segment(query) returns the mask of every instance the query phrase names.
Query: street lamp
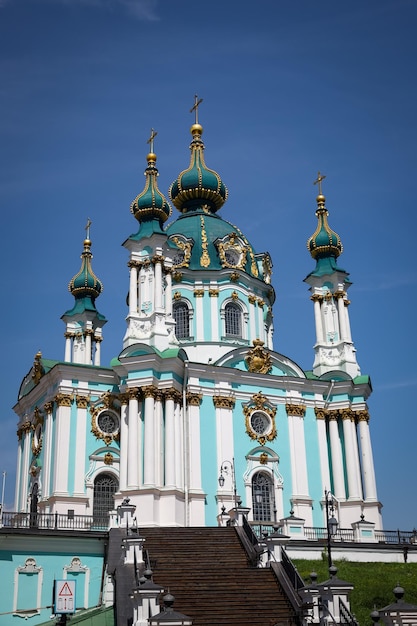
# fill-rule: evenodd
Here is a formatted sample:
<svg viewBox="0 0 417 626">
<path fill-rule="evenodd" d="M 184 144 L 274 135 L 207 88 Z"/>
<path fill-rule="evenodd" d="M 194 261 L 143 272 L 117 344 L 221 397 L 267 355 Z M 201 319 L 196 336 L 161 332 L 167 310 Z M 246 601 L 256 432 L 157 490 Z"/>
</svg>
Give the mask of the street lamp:
<svg viewBox="0 0 417 626">
<path fill-rule="evenodd" d="M 237 494 L 236 483 L 234 461 L 233 457 L 232 461 L 226 460 L 221 462 L 220 468 L 220 472 L 218 480 L 219 485 L 222 489 L 225 483 L 224 473 L 226 476 L 230 473 L 232 479 L 232 483 L 234 499 L 234 506 L 237 510 Z"/>
<path fill-rule="evenodd" d="M 331 542 L 332 538 L 336 535 L 338 527 L 338 522 L 334 515 L 334 502 L 333 495 L 325 489 L 325 498 L 326 516 L 327 538 L 328 564 L 329 569 L 332 565 L 331 548 Z"/>
</svg>

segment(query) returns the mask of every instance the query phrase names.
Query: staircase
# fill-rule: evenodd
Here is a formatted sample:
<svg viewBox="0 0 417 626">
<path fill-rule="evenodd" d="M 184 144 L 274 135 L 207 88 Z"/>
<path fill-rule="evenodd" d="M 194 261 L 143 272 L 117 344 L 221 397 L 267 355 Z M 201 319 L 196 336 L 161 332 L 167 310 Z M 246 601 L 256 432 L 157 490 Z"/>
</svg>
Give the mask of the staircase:
<svg viewBox="0 0 417 626">
<path fill-rule="evenodd" d="M 288 626 L 298 624 L 295 611 L 271 568 L 257 568 L 250 564 L 245 550 L 234 527 L 205 528 L 141 528 L 140 533 L 146 540 L 144 546 L 148 554 L 154 581 L 175 596 L 174 609 L 189 616 L 193 621 L 193 626 Z"/>
</svg>

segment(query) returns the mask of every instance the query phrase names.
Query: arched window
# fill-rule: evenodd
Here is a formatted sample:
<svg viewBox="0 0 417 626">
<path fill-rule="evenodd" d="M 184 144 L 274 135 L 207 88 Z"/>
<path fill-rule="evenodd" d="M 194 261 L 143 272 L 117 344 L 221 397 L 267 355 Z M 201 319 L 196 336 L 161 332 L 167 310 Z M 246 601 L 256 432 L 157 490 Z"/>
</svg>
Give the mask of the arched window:
<svg viewBox="0 0 417 626">
<path fill-rule="evenodd" d="M 175 334 L 177 339 L 188 338 L 190 337 L 190 319 L 189 308 L 185 302 L 176 302 L 173 306 L 173 316 L 176 323 Z"/>
<path fill-rule="evenodd" d="M 253 476 L 252 483 L 252 499 L 253 521 L 269 521 L 274 520 L 274 499 L 273 482 L 270 476 L 263 472 L 258 472 Z"/>
<path fill-rule="evenodd" d="M 118 483 L 117 478 L 110 474 L 102 473 L 95 479 L 94 484 L 93 511 L 93 523 L 95 526 L 108 527 L 108 512 L 114 509 L 114 504 L 113 495 L 118 489 Z"/>
<path fill-rule="evenodd" d="M 225 335 L 228 336 L 238 337 L 242 337 L 242 312 L 240 307 L 235 303 L 231 302 L 226 305 L 224 310 L 225 314 Z"/>
</svg>

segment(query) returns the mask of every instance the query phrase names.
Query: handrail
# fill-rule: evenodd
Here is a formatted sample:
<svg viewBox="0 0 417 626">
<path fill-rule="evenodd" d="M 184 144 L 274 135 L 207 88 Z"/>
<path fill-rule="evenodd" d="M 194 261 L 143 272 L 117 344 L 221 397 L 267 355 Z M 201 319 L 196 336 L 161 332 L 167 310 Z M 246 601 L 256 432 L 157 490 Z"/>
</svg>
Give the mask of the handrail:
<svg viewBox="0 0 417 626">
<path fill-rule="evenodd" d="M 399 530 L 374 530 L 374 535 L 376 542 L 385 544 L 396 545 L 408 544 L 417 546 L 417 530 L 405 531 Z M 283 533 L 282 527 L 276 528 L 276 524 L 272 522 L 261 522 L 251 521 L 250 524 L 253 531 L 260 540 L 273 532 Z M 324 527 L 310 527 L 304 526 L 303 531 L 304 536 L 297 537 L 298 540 L 302 540 L 322 542 L 327 542 L 327 529 Z M 339 528 L 332 540 L 333 542 L 354 543 L 360 542 L 355 536 L 353 529 L 349 528 Z"/>
<path fill-rule="evenodd" d="M 70 512 L 66 514 L 58 513 L 40 513 L 14 512 L 4 511 L 2 517 L 2 522 L 1 527 L 9 529 L 56 530 L 70 530 L 93 531 L 99 531 L 108 530 L 109 526 L 109 516 L 94 516 L 74 515 Z"/>
</svg>

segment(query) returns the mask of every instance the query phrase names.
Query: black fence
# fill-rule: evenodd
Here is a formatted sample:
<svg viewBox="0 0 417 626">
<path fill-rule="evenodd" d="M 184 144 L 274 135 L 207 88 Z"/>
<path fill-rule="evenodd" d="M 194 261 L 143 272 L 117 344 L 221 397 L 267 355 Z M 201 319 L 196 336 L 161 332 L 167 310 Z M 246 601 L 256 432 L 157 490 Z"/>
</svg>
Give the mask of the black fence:
<svg viewBox="0 0 417 626">
<path fill-rule="evenodd" d="M 66 514 L 56 513 L 33 513 L 11 512 L 6 511 L 2 513 L 0 527 L 6 528 L 52 530 L 104 531 L 109 529 L 109 516 L 100 517 L 76 515 L 70 510 Z"/>
</svg>

